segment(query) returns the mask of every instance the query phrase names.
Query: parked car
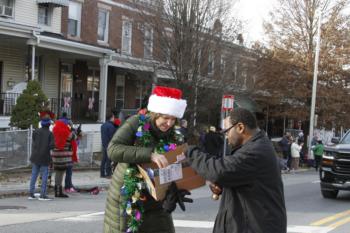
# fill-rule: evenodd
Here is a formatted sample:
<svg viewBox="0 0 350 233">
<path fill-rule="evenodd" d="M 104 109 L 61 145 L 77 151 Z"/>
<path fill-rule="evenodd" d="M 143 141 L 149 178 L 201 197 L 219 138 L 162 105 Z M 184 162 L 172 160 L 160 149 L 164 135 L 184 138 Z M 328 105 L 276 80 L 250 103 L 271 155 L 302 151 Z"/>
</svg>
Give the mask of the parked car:
<svg viewBox="0 0 350 233">
<path fill-rule="evenodd" d="M 339 138 L 332 138 L 332 143 L 334 144 L 325 146 L 325 147 L 319 174 L 320 176 L 321 192 L 324 198 L 336 198 L 338 194 L 339 190 L 345 190 L 350 191 L 350 129 L 344 136 L 344 137 L 339 140 Z"/>
</svg>

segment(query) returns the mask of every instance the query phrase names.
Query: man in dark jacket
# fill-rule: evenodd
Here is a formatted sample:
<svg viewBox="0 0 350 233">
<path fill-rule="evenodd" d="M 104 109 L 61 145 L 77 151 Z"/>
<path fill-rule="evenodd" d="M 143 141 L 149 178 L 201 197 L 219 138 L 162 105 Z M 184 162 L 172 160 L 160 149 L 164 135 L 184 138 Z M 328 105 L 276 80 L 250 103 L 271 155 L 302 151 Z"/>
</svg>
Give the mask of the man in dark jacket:
<svg viewBox="0 0 350 233">
<path fill-rule="evenodd" d="M 107 155 L 107 151 L 108 145 L 113 136 L 117 129 L 117 127 L 114 122 L 116 118 L 115 114 L 111 113 L 107 118 L 106 122 L 105 123 L 101 125 L 101 138 L 103 150 L 103 152 L 100 169 L 100 176 L 104 178 L 111 178 L 112 172 L 112 168 L 111 161 Z"/>
<path fill-rule="evenodd" d="M 257 129 L 256 120 L 253 114 L 245 109 L 239 108 L 231 112 L 230 116 L 225 119 L 225 126 L 226 130 L 223 131 L 227 136 L 229 143 L 233 149 L 232 154 L 227 156 L 216 158 L 202 152 L 197 147 L 190 147 L 186 154 L 192 167 L 202 176 L 213 183 L 211 189 L 215 194 L 220 195 L 222 190 L 221 203 L 214 227 L 213 233 L 285 233 L 287 226 L 283 186 L 279 169 L 275 153 L 272 145 L 269 139 L 262 132 Z"/>
<path fill-rule="evenodd" d="M 51 123 L 51 119 L 45 118 L 40 121 L 42 128 L 36 129 L 33 133 L 32 140 L 33 138 L 32 145 L 32 154 L 30 160 L 32 163 L 32 173 L 31 177 L 29 195 L 28 199 L 35 199 L 34 193 L 35 189 L 35 183 L 40 172 L 42 176 L 41 191 L 39 200 L 51 200 L 46 193 L 47 182 L 48 176 L 48 167 L 51 161 L 50 152 L 55 147 L 53 134 L 50 132 L 49 127 Z"/>
<path fill-rule="evenodd" d="M 279 146 L 280 146 L 282 150 L 283 156 L 284 161 L 287 167 L 290 167 L 291 155 L 291 143 L 292 143 L 291 139 L 291 135 L 288 131 L 279 142 Z"/>
</svg>

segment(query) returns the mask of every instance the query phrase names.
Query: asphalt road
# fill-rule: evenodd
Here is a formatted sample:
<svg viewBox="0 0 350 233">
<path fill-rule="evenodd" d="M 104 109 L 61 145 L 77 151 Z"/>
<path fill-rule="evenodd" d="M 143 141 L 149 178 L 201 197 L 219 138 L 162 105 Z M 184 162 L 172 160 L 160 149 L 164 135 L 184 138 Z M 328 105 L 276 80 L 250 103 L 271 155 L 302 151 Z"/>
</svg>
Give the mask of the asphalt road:
<svg viewBox="0 0 350 233">
<path fill-rule="evenodd" d="M 93 233 L 102 232 L 103 214 L 105 203 L 106 193 L 103 192 L 96 196 L 87 194 L 74 194 L 68 199 L 56 199 L 52 201 L 46 202 L 35 200 L 28 200 L 24 197 L 0 199 L 0 233 Z M 288 232 L 309 233 L 350 233 L 350 192 L 340 192 L 338 199 L 334 200 L 325 199 L 320 195 L 318 178 L 315 172 L 311 171 L 294 174 L 287 174 L 283 176 L 288 217 Z M 218 207 L 219 202 L 211 200 L 207 186 L 193 191 L 192 197 L 195 199 L 195 203 L 191 205 L 187 205 L 187 212 L 176 210 L 173 216 L 177 233 L 210 233 L 213 225 Z"/>
</svg>

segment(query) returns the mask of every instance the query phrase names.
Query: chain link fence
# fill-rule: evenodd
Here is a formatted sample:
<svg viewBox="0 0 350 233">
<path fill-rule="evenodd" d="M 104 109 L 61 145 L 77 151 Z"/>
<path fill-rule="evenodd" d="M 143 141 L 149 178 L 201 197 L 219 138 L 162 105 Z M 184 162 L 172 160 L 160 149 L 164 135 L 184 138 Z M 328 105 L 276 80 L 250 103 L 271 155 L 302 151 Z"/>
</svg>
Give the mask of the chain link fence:
<svg viewBox="0 0 350 233">
<path fill-rule="evenodd" d="M 30 156 L 31 134 L 31 130 L 18 130 L 14 131 L 8 131 L 0 132 L 0 170 L 16 168 L 22 167 L 28 165 Z"/>
<path fill-rule="evenodd" d="M 6 131 L 0 132 L 0 171 L 13 169 L 25 167 L 30 165 L 30 161 L 32 140 L 32 128 L 27 130 L 18 130 Z M 79 142 L 78 148 L 78 152 L 79 160 L 78 166 L 83 167 L 92 167 L 97 162 L 95 161 L 98 156 L 95 154 L 100 154 L 101 150 L 101 145 L 100 132 L 91 132 L 83 133 L 83 135 Z"/>
</svg>

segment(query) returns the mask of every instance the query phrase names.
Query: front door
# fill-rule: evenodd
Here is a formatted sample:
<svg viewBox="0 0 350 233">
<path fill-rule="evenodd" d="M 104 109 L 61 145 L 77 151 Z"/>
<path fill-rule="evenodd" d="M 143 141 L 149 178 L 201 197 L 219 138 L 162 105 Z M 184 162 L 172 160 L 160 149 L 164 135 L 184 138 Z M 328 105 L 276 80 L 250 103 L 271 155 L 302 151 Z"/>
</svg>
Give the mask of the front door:
<svg viewBox="0 0 350 233">
<path fill-rule="evenodd" d="M 86 61 L 79 61 L 77 60 L 73 68 L 73 86 L 72 109 L 72 120 L 79 123 L 86 122 L 95 122 L 98 120 L 99 102 L 99 86 L 100 74 L 99 67 L 89 67 Z"/>
</svg>

